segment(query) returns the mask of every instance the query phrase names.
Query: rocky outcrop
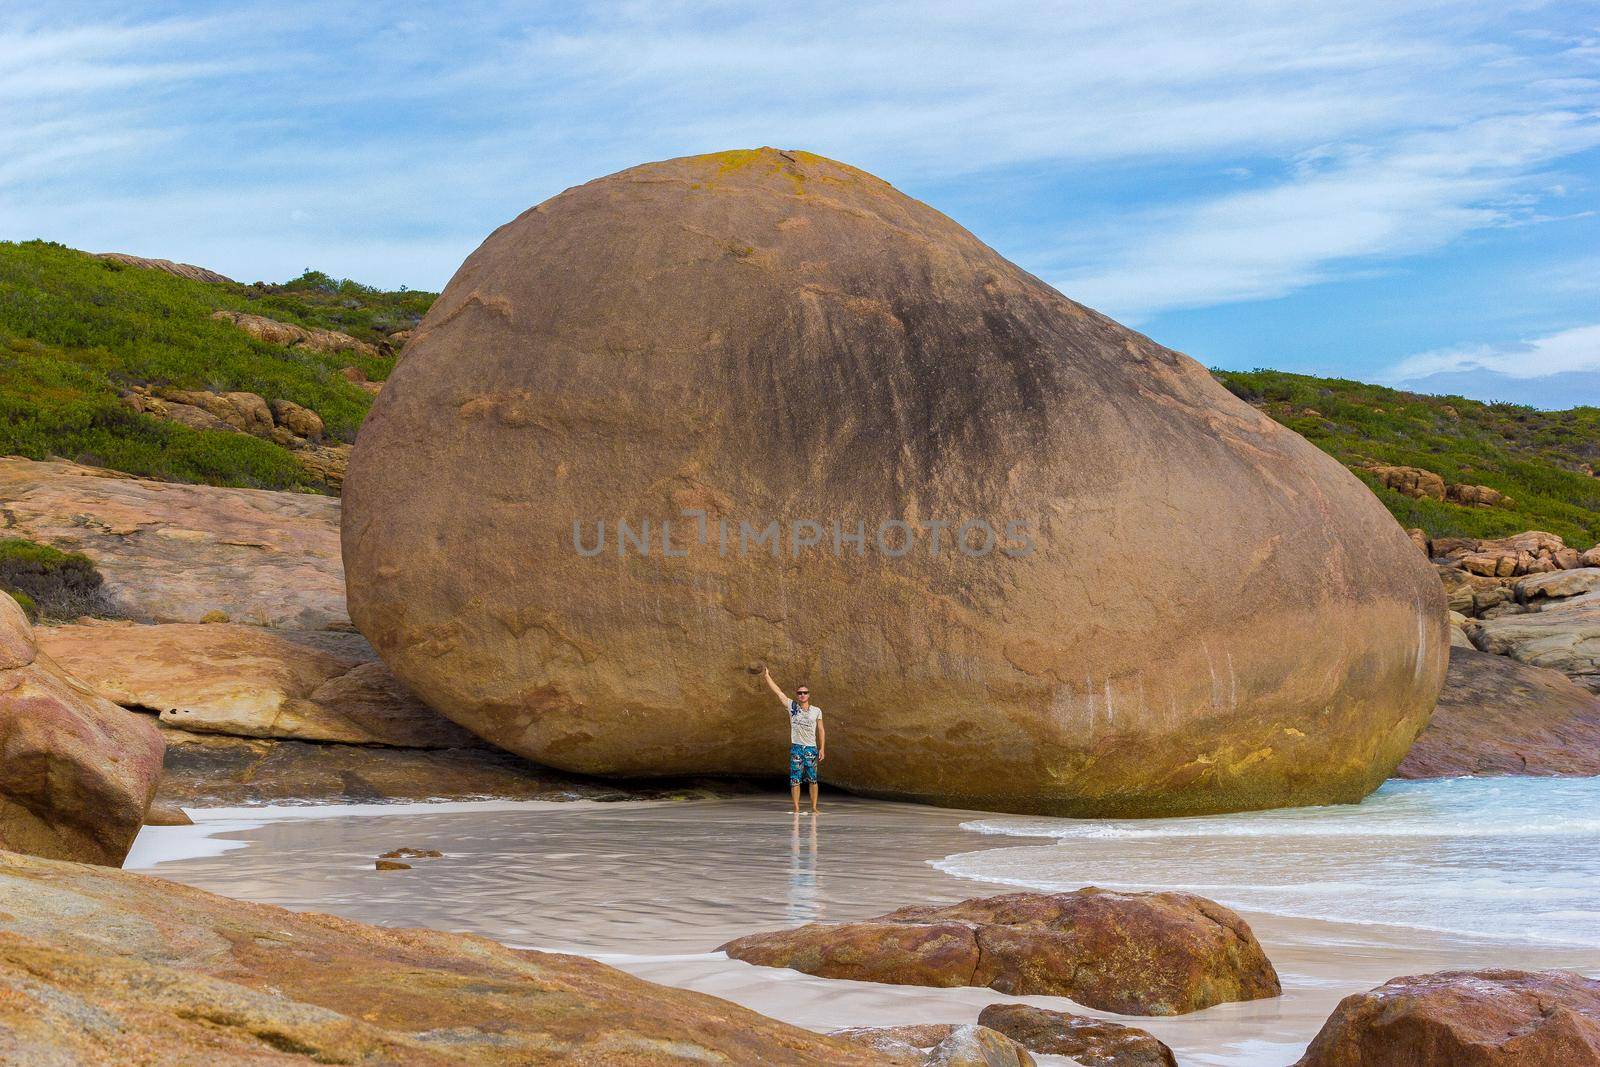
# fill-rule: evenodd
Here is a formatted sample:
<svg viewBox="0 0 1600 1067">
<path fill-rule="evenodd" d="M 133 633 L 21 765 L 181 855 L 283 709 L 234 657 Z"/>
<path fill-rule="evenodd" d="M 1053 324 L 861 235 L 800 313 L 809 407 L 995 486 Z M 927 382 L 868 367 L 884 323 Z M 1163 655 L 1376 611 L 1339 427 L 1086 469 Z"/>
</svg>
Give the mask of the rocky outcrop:
<svg viewBox="0 0 1600 1067">
<path fill-rule="evenodd" d="M 1434 538 L 1430 545 L 1433 557 L 1440 562 L 1476 575 L 1497 578 L 1507 578 L 1592 565 L 1584 562 L 1584 554 L 1568 547 L 1559 536 L 1541 531 L 1529 531 L 1498 539 Z"/>
<path fill-rule="evenodd" d="M 163 745 L 155 726 L 103 699 L 62 670 L 39 649 L 26 617 L 12 598 L 0 592 L 0 848 L 43 856 L 119 866 L 143 823 L 161 771 Z"/>
<path fill-rule="evenodd" d="M 291 401 L 279 399 L 269 402 L 253 392 L 212 393 L 165 388 L 152 391 L 149 387 L 135 386 L 123 397 L 128 404 L 141 413 L 183 424 L 192 429 L 251 434 L 290 450 L 294 458 L 310 475 L 336 491 L 342 485 L 351 446 L 343 443 L 324 443 L 325 425 L 315 412 Z"/>
<path fill-rule="evenodd" d="M 856 169 L 804 153 L 766 149 L 653 163 L 569 190 L 496 231 L 464 265 L 419 327 L 361 429 L 346 482 L 345 548 L 352 615 L 397 676 L 431 705 L 498 745 L 568 770 L 599 774 L 782 773 L 785 724 L 746 665 L 766 661 L 780 679 L 807 679 L 841 732 L 822 771 L 832 783 L 863 793 L 970 807 L 1078 815 L 1169 815 L 1357 800 L 1386 778 L 1426 720 L 1443 679 L 1448 638 L 1440 585 L 1394 520 L 1352 472 L 1222 388 L 1201 366 L 1073 302 L 1000 257 L 946 217 Z M 610 539 L 594 556 L 574 544 L 593 546 L 602 519 Z"/>
<path fill-rule="evenodd" d="M 88 556 L 105 578 L 104 592 L 112 612 L 148 622 L 194 622 L 217 616 L 236 622 L 306 629 L 349 629 L 338 540 L 339 502 L 325 496 L 156 482 L 62 462 L 39 462 L 8 456 L 0 459 L 0 499 L 7 533 Z"/>
<path fill-rule="evenodd" d="M 751 792 L 752 785 L 734 782 L 656 780 L 648 783 L 614 783 L 581 778 L 546 768 L 493 748 L 407 749 L 327 743 L 252 739 L 163 728 L 168 747 L 157 793 L 158 802 L 194 808 L 317 803 L 384 803 L 475 799 L 624 801 L 629 800 L 697 799 Z"/>
<path fill-rule="evenodd" d="M 375 396 L 381 391 L 384 382 L 376 382 L 368 380 L 367 376 L 360 368 L 353 366 L 346 366 L 339 371 L 340 375 L 353 384 Z"/>
<path fill-rule="evenodd" d="M 1510 508 L 1514 506 L 1514 501 L 1500 491 L 1489 486 L 1456 483 L 1446 486 L 1445 500 L 1466 506 L 1487 507 L 1501 507 Z"/>
<path fill-rule="evenodd" d="M 1178 1067 L 1170 1048 L 1146 1031 L 1102 1019 L 1050 1010 L 1023 1004 L 995 1004 L 984 1008 L 979 1017 L 979 1023 L 1006 1035 L 1032 1052 L 1070 1057 L 1083 1067 Z"/>
<path fill-rule="evenodd" d="M 986 986 L 1008 994 L 1064 996 L 1093 1008 L 1125 1014 L 1180 1015 L 1220 1003 L 1276 996 L 1280 991 L 1277 975 L 1246 923 L 1231 911 L 1207 899 L 1184 893 L 1119 893 L 1089 888 L 1065 894 L 1016 893 L 969 900 L 955 905 L 907 907 L 872 920 L 831 925 L 819 924 L 739 938 L 720 947 L 729 957 L 764 966 L 782 966 L 823 977 L 940 987 Z"/>
<path fill-rule="evenodd" d="M 234 284 L 233 280 L 218 272 L 205 268 L 163 259 L 149 258 L 114 252 L 96 254 L 97 258 L 137 268 L 156 270 L 193 281 Z"/>
<path fill-rule="evenodd" d="M 504 947 L 482 938 L 420 929 L 396 929 L 228 899 L 172 883 L 122 872 L 0 853 L 0 1040 L 7 1062 L 23 1064 L 370 1063 L 419 1065 L 517 1064 L 752 1064 L 864 1067 L 896 1062 L 867 1048 L 799 1029 L 707 995 L 654 985 L 585 958 Z"/>
<path fill-rule="evenodd" d="M 39 645 L 100 695 L 123 706 L 156 712 L 164 724 L 186 730 L 240 736 L 428 748 L 468 747 L 478 743 L 474 736 L 420 703 L 395 680 L 356 634 L 330 646 L 327 636 L 233 624 L 179 624 L 141 625 L 124 622 L 86 622 L 39 630 Z"/>
<path fill-rule="evenodd" d="M 253 314 L 229 310 L 219 310 L 212 313 L 211 318 L 231 323 L 254 338 L 269 344 L 303 348 L 328 354 L 351 351 L 371 356 L 380 354 L 376 346 L 338 331 L 304 327 Z"/>
<path fill-rule="evenodd" d="M 1468 775 L 1600 775 L 1600 697 L 1553 670 L 1527 666 L 1512 659 L 1467 648 L 1452 648 L 1446 684 L 1431 719 L 1395 773 L 1399 778 L 1435 778 Z"/>
<path fill-rule="evenodd" d="M 1444 500 L 1446 493 L 1445 481 L 1441 476 L 1421 468 L 1405 466 L 1386 466 L 1378 465 L 1365 468 L 1381 485 L 1413 498 L 1421 499 Z"/>
<path fill-rule="evenodd" d="M 1539 611 L 1470 621 L 1465 628 L 1470 640 L 1480 650 L 1510 657 L 1525 664 L 1557 670 L 1593 692 L 1600 692 L 1600 592 L 1592 592 L 1553 603 Z"/>
<path fill-rule="evenodd" d="M 1600 981 L 1565 972 L 1532 972 L 1509 970 L 1447 972 L 1393 979 L 1376 989 L 1344 998 L 1295 1067 L 1572 1067 L 1600 1065 Z"/>
<path fill-rule="evenodd" d="M 1515 579 L 1480 576 L 1448 565 L 1438 564 L 1436 569 L 1446 592 L 1448 608 L 1469 617 L 1487 617 L 1521 610 L 1515 606 Z"/>
</svg>

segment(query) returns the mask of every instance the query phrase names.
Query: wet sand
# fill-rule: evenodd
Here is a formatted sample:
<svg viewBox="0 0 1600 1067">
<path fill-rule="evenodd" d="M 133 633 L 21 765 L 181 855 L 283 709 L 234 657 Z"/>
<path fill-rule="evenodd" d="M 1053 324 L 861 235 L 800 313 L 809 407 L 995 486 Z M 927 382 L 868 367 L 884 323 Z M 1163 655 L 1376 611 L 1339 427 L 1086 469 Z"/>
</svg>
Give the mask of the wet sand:
<svg viewBox="0 0 1600 1067">
<path fill-rule="evenodd" d="M 1600 968 L 1600 949 L 1583 945 L 1520 945 L 1504 939 L 1445 934 L 1399 923 L 1369 926 L 1241 909 L 1284 980 L 1284 995 L 1274 1000 L 1221 1006 L 1180 1018 L 1118 1017 L 1050 997 L 1010 997 L 984 989 L 926 989 L 829 980 L 727 960 L 714 948 L 736 935 L 808 922 L 864 918 L 907 903 L 949 901 L 1016 888 L 975 877 L 956 877 L 932 864 L 978 869 L 985 850 L 1006 849 L 1004 869 L 1013 883 L 1031 866 L 1017 839 L 963 829 L 994 816 L 854 799 L 833 799 L 819 818 L 790 816 L 785 797 L 661 803 L 555 803 L 201 811 L 195 827 L 146 828 L 128 866 L 223 894 L 380 923 L 476 932 L 513 945 L 583 953 L 654 981 L 710 993 L 808 1028 L 970 1021 L 990 1002 L 1021 1002 L 1112 1018 L 1146 1028 L 1172 1046 L 1183 1064 L 1282 1065 L 1294 1061 L 1340 998 L 1398 975 L 1458 967 L 1502 966 Z M 372 870 L 376 854 L 401 846 L 439 849 L 447 855 L 396 873 Z M 1232 875 L 1272 881 L 1273 843 L 1262 841 L 1254 869 Z M 1062 843 L 1037 844 L 1040 870 L 1060 867 Z M 1117 852 L 1124 860 L 1150 845 L 1126 841 Z M 1216 877 L 1195 854 L 1196 882 Z M 1302 856 L 1293 877 L 1316 877 Z M 1340 853 L 1328 852 L 1330 878 Z"/>
</svg>

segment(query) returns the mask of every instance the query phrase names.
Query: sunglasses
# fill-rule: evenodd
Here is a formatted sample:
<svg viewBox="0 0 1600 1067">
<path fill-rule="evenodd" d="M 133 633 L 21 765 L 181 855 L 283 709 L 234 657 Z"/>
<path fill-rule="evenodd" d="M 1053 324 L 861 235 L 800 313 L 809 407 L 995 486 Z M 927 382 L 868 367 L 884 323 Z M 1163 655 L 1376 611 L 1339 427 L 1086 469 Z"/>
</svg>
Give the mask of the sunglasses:
<svg viewBox="0 0 1600 1067">
<path fill-rule="evenodd" d="M 809 690 L 798 690 L 797 693 L 798 696 L 809 696 Z"/>
</svg>

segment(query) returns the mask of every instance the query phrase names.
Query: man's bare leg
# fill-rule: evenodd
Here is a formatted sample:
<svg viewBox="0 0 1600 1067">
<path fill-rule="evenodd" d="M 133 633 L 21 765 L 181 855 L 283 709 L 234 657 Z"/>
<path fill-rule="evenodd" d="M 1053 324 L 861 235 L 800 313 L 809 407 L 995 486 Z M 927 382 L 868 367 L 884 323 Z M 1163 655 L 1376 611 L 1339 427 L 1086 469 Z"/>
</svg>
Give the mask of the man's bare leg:
<svg viewBox="0 0 1600 1067">
<path fill-rule="evenodd" d="M 793 811 L 797 816 L 800 812 L 800 785 L 797 783 L 791 783 L 791 791 Z M 813 793 L 815 790 L 815 786 L 813 786 Z"/>
<path fill-rule="evenodd" d="M 818 804 L 819 784 L 814 781 L 810 783 L 810 791 L 811 809 L 813 814 L 817 813 L 818 809 Z"/>
</svg>

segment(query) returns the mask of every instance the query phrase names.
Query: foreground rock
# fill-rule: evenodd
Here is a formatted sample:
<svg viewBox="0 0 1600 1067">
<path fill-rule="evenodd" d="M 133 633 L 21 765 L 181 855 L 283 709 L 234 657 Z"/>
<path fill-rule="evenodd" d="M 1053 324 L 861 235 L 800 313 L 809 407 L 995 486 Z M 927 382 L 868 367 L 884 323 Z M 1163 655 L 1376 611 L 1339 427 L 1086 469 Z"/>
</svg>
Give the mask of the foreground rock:
<svg viewBox="0 0 1600 1067">
<path fill-rule="evenodd" d="M 17 1064 L 238 1063 L 398 1063 L 424 1065 L 499 1063 L 869 1065 L 895 1062 L 868 1049 L 798 1029 L 710 996 L 653 985 L 585 958 L 507 948 L 481 938 L 424 930 L 392 929 L 227 899 L 168 882 L 126 873 L 0 853 L 0 1057 Z"/>
<path fill-rule="evenodd" d="M 496 231 L 460 270 L 411 339 L 360 433 L 346 482 L 345 548 L 352 616 L 400 679 L 431 705 L 502 747 L 574 772 L 628 775 L 782 772 L 784 724 L 745 667 L 767 661 L 781 680 L 808 680 L 841 732 L 823 773 L 855 792 L 982 808 L 1080 815 L 1167 815 L 1357 800 L 1386 779 L 1426 720 L 1443 680 L 1447 636 L 1440 584 L 1392 518 L 1355 474 L 1221 387 L 1199 364 L 1076 304 L 1000 257 L 946 217 L 866 173 L 813 155 L 764 149 L 649 164 L 569 190 Z M 611 533 L 599 555 L 580 554 L 573 530 L 592 548 L 602 519 Z"/>
<path fill-rule="evenodd" d="M 1344 998 L 1295 1067 L 1593 1067 L 1600 1062 L 1600 982 L 1571 973 L 1489 970 L 1449 972 L 1394 979 L 1376 989 Z"/>
<path fill-rule="evenodd" d="M 163 745 L 155 726 L 103 699 L 64 672 L 37 648 L 29 625 L 16 601 L 0 592 L 0 847 L 42 856 L 119 866 L 144 822 L 161 769 Z"/>
<path fill-rule="evenodd" d="M 59 662 L 103 696 L 121 705 L 158 712 L 164 724 L 187 730 L 243 736 L 426 748 L 469 747 L 479 743 L 474 736 L 420 703 L 396 682 L 358 635 L 331 635 L 228 624 L 146 624 L 90 622 L 39 630 L 39 643 Z"/>
<path fill-rule="evenodd" d="M 1231 911 L 1207 899 L 1184 893 L 1119 893 L 1089 888 L 1065 894 L 1013 893 L 950 905 L 907 907 L 875 919 L 834 925 L 812 924 L 791 930 L 745 936 L 720 947 L 729 957 L 764 966 L 782 966 L 823 977 L 940 987 L 987 986 L 1007 994 L 1065 996 L 1090 1007 L 1123 1014 L 1180 1015 L 1220 1003 L 1278 996 L 1280 989 L 1276 973 L 1246 923 Z"/>
<path fill-rule="evenodd" d="M 225 488 L 157 482 L 63 462 L 44 462 L 0 457 L 0 497 L 5 503 L 9 534 L 87 555 L 105 577 L 104 590 L 113 611 L 135 619 L 158 622 L 198 622 L 210 617 L 251 624 L 306 629 L 349 629 L 338 535 L 339 502 L 313 494 Z"/>
<path fill-rule="evenodd" d="M 699 798 L 751 792 L 748 783 L 662 780 L 649 783 L 613 783 L 580 778 L 533 764 L 513 755 L 486 747 L 419 750 L 291 741 L 256 740 L 167 729 L 166 759 L 157 794 L 158 802 L 193 808 L 246 806 L 273 803 L 393 803 L 434 800 L 510 799 L 619 801 L 624 800 Z"/>
<path fill-rule="evenodd" d="M 1468 775 L 1600 775 L 1600 697 L 1553 670 L 1527 666 L 1512 659 L 1467 648 L 1452 648 L 1447 682 L 1431 719 L 1395 773 L 1399 778 L 1435 778 Z"/>
<path fill-rule="evenodd" d="M 849 1041 L 885 1054 L 899 1062 L 922 1067 L 1033 1067 L 1036 1062 L 1026 1049 L 1010 1038 L 986 1026 L 969 1024 L 923 1024 L 897 1027 L 860 1027 L 834 1031 L 829 1036 Z"/>
<path fill-rule="evenodd" d="M 190 264 L 175 262 L 170 260 L 135 256 L 129 254 L 112 252 L 95 254 L 98 258 L 137 268 L 156 270 L 189 280 L 213 283 L 237 284 L 231 279 L 216 271 Z"/>
<path fill-rule="evenodd" d="M 1032 1052 L 1071 1057 L 1084 1067 L 1176 1067 L 1176 1060 L 1170 1048 L 1146 1031 L 1101 1019 L 1049 1010 L 1021 1004 L 994 1004 L 983 1009 L 978 1020 L 981 1024 L 1008 1036 Z"/>
</svg>

